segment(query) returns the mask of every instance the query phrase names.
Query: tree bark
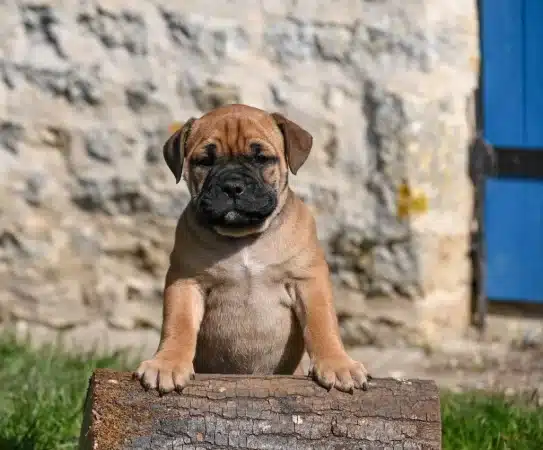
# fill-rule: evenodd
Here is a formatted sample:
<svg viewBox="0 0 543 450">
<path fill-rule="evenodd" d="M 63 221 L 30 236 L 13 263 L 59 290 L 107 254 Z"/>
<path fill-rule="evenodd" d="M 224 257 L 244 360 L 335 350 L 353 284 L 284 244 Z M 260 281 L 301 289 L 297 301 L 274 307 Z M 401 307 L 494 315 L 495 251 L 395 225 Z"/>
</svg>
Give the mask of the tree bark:
<svg viewBox="0 0 543 450">
<path fill-rule="evenodd" d="M 100 368 L 92 376 L 88 390 L 80 439 L 80 449 L 105 450 L 162 450 L 244 449 L 289 450 L 379 450 L 441 450 L 440 406 L 437 386 L 433 381 L 381 379 L 371 381 L 368 391 L 356 391 L 351 394 L 332 390 L 328 392 L 306 377 L 282 376 L 244 376 L 198 375 L 182 392 L 159 396 L 156 391 L 146 391 L 129 374 Z"/>
</svg>

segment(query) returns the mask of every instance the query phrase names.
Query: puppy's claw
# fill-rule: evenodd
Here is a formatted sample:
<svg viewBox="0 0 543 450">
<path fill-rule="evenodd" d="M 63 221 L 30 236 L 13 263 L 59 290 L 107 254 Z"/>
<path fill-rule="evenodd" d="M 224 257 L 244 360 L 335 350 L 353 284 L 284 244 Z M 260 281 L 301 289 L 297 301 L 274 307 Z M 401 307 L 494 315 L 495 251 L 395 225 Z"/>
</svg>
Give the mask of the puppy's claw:
<svg viewBox="0 0 543 450">
<path fill-rule="evenodd" d="M 180 372 L 176 372 L 173 376 L 173 377 L 175 388 L 178 392 L 181 392 L 186 386 L 188 382 L 189 381 L 194 379 L 194 374 L 193 372 L 185 373 Z"/>
<path fill-rule="evenodd" d="M 315 381 L 324 388 L 328 391 L 329 391 L 333 388 L 335 383 L 327 373 L 319 373 L 318 371 L 314 370 L 310 374 L 314 381 Z"/>
<path fill-rule="evenodd" d="M 193 371 L 192 363 L 188 364 L 181 362 L 166 360 L 155 358 L 155 359 L 142 362 L 135 373 L 143 388 L 147 391 L 151 389 L 157 389 L 160 396 L 165 395 L 175 390 L 180 392 L 191 378 Z"/>
<path fill-rule="evenodd" d="M 348 392 L 353 392 L 356 383 L 349 370 L 346 369 L 336 372 L 336 387 L 339 391 L 350 393 Z"/>
<path fill-rule="evenodd" d="M 329 390 L 334 387 L 340 391 L 349 393 L 353 393 L 355 388 L 364 390 L 368 390 L 367 371 L 363 365 L 345 355 L 340 357 L 317 360 L 313 363 L 312 371 L 313 379 L 322 386 Z"/>
</svg>

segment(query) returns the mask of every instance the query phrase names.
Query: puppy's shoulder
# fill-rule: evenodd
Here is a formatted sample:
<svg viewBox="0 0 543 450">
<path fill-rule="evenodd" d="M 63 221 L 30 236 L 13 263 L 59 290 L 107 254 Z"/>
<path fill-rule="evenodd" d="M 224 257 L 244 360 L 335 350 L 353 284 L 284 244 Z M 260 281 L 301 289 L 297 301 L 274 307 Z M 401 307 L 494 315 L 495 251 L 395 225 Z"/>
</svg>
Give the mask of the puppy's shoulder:
<svg viewBox="0 0 543 450">
<path fill-rule="evenodd" d="M 201 234 L 201 230 L 197 228 L 191 213 L 187 207 L 178 219 L 175 229 L 173 247 L 170 254 L 170 266 L 180 269 L 179 270 L 192 261 L 198 260 L 198 257 L 202 252 L 197 248 L 202 238 Z"/>
<path fill-rule="evenodd" d="M 293 193 L 291 209 L 292 207 L 292 212 L 289 216 L 290 220 L 290 233 L 297 237 L 304 246 L 315 245 L 318 241 L 316 220 L 308 205 Z"/>
<path fill-rule="evenodd" d="M 286 234 L 289 236 L 289 247 L 297 256 L 292 260 L 296 267 L 301 268 L 310 267 L 321 264 L 324 260 L 324 253 L 318 237 L 316 220 L 309 207 L 299 197 L 294 196 L 292 200 L 292 212 L 289 216 L 288 230 Z"/>
</svg>

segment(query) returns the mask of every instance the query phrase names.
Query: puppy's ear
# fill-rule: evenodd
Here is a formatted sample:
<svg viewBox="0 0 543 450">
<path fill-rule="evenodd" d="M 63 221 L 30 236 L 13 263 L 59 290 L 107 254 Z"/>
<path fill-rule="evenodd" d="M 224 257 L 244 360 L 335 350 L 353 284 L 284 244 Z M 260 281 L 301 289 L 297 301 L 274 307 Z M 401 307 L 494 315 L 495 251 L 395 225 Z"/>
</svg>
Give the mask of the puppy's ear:
<svg viewBox="0 0 543 450">
<path fill-rule="evenodd" d="M 163 147 L 163 156 L 169 168 L 175 176 L 176 184 L 180 182 L 185 154 L 185 146 L 193 124 L 196 118 L 191 118 L 181 126 L 177 126 L 177 128 L 165 143 Z"/>
<path fill-rule="evenodd" d="M 292 173 L 296 174 L 299 169 L 304 163 L 309 155 L 312 145 L 313 138 L 311 134 L 292 121 L 291 121 L 279 113 L 272 113 L 271 115 L 282 132 L 284 140 L 284 145 L 287 162 Z"/>
</svg>

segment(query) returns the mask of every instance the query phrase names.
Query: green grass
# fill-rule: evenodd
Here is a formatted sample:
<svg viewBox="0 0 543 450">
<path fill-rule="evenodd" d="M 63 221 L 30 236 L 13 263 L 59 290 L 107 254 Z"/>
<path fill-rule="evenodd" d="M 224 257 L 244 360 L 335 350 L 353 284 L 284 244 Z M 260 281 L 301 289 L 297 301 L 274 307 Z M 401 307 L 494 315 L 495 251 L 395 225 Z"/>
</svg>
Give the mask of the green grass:
<svg viewBox="0 0 543 450">
<path fill-rule="evenodd" d="M 500 394 L 488 395 L 474 392 L 467 394 L 443 394 L 441 399 L 442 407 L 443 450 L 543 450 L 543 408 L 532 405 L 528 401 L 517 398 L 511 399 Z"/>
<path fill-rule="evenodd" d="M 0 450 L 39 450 L 76 449 L 83 404 L 89 377 L 96 366 L 130 370 L 135 362 L 120 354 L 99 358 L 88 355 L 70 356 L 57 347 L 48 346 L 37 351 L 22 343 L 17 343 L 10 337 L 0 336 Z M 444 443 L 443 450 L 543 450 L 543 409 L 536 410 L 525 403 L 509 401 L 502 396 L 491 396 L 474 393 L 470 394 L 446 394 L 442 396 Z"/>
</svg>

